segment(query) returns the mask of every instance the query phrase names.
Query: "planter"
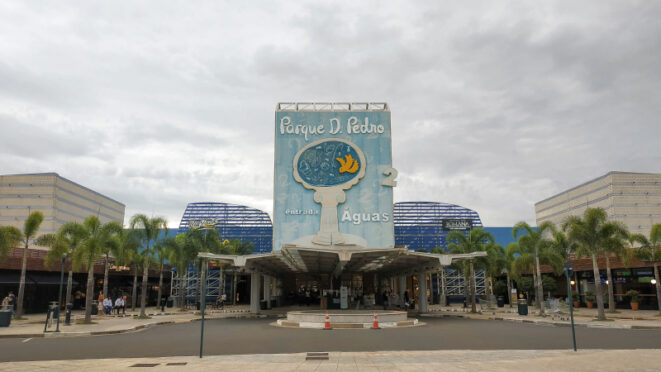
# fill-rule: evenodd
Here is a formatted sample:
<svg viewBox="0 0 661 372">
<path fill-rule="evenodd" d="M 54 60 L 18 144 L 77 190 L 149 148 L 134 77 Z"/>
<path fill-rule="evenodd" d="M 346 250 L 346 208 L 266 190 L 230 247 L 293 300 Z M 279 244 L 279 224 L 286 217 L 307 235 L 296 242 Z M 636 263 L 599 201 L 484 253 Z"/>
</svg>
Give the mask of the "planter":
<svg viewBox="0 0 661 372">
<path fill-rule="evenodd" d="M 636 302 L 630 302 L 631 309 L 634 311 L 637 311 L 639 307 L 639 304 Z"/>
<path fill-rule="evenodd" d="M 573 301 L 573 304 L 574 308 L 579 308 L 580 306 L 580 301 Z"/>
<path fill-rule="evenodd" d="M 593 308 L 593 302 L 589 301 L 586 301 L 587 308 L 589 309 Z"/>
</svg>

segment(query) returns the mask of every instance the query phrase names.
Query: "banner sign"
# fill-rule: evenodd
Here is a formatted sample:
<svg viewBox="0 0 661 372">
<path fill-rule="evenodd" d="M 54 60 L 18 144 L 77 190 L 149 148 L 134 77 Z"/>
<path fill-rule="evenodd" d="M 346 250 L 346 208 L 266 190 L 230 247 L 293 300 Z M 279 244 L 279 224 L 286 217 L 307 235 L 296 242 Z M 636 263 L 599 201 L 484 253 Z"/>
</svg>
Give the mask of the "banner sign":
<svg viewBox="0 0 661 372">
<path fill-rule="evenodd" d="M 472 220 L 468 219 L 442 219 L 442 228 L 445 230 L 468 230 L 472 229 Z"/>
<path fill-rule="evenodd" d="M 393 202 L 392 189 L 396 184 L 397 171 L 392 168 L 390 114 L 388 110 L 374 111 L 315 111 L 277 110 L 275 120 L 274 208 L 273 250 L 279 250 L 285 245 L 314 248 L 342 247 L 381 248 L 394 248 L 394 227 L 392 218 Z"/>
</svg>

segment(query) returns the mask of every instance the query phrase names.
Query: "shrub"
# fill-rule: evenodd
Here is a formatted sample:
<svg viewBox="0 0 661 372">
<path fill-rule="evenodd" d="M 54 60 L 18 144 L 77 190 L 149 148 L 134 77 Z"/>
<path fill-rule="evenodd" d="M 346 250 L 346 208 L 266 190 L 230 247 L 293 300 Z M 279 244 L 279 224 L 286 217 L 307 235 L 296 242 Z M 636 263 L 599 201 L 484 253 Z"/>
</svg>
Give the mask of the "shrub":
<svg viewBox="0 0 661 372">
<path fill-rule="evenodd" d="M 585 294 L 585 298 L 586 302 L 595 302 L 595 300 L 596 298 L 594 293 L 590 291 L 586 291 Z"/>
<path fill-rule="evenodd" d="M 626 296 L 630 297 L 631 299 L 631 301 L 629 302 L 637 303 L 638 301 L 639 292 L 635 290 L 630 290 L 626 292 Z"/>
</svg>

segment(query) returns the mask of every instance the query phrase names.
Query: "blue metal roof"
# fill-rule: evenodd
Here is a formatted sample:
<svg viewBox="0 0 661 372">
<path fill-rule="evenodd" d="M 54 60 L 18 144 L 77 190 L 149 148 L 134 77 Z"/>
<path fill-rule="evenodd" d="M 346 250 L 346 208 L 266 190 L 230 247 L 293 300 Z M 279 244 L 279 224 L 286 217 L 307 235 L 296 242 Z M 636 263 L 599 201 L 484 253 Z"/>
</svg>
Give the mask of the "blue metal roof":
<svg viewBox="0 0 661 372">
<path fill-rule="evenodd" d="M 457 219 L 470 220 L 473 227 L 482 227 L 481 219 L 476 211 L 460 206 L 452 204 L 436 202 L 401 202 L 394 205 L 395 244 L 398 246 L 406 246 L 411 250 L 417 250 L 422 249 L 429 251 L 438 246 L 447 251 L 447 244 L 446 237 L 450 230 L 443 229 L 443 220 L 450 219 Z"/>
<path fill-rule="evenodd" d="M 266 212 L 258 209 L 236 204 L 213 202 L 202 202 L 198 203 L 189 203 L 180 222 L 179 233 L 187 231 L 192 223 L 203 220 L 211 220 L 218 230 L 222 239 L 238 239 L 244 241 L 251 241 L 254 245 L 254 253 L 264 253 L 271 252 L 272 248 L 272 223 L 270 218 Z"/>
</svg>

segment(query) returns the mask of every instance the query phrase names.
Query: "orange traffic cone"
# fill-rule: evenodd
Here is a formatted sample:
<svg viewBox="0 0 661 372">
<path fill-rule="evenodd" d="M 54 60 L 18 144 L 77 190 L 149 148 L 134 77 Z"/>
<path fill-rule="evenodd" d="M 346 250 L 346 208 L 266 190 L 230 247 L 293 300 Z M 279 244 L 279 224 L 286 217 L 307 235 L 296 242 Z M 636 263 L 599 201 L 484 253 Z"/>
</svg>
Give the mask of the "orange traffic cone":
<svg viewBox="0 0 661 372">
<path fill-rule="evenodd" d="M 323 330 L 330 330 L 332 329 L 330 324 L 328 311 L 327 311 Z"/>
<path fill-rule="evenodd" d="M 378 322 L 377 313 L 378 312 L 374 311 L 373 322 L 371 330 L 372 329 L 380 329 Z"/>
</svg>

